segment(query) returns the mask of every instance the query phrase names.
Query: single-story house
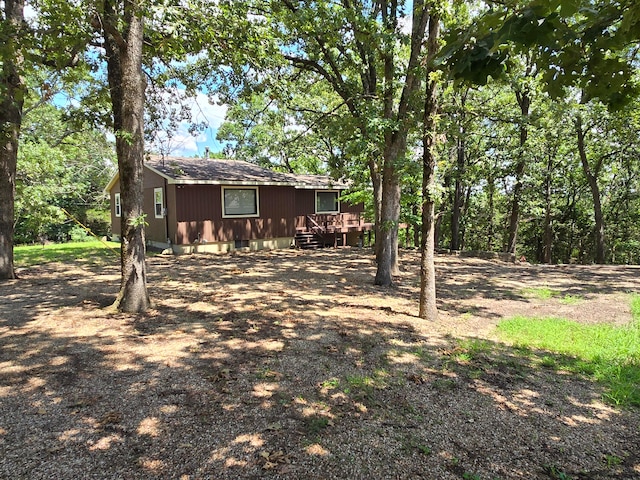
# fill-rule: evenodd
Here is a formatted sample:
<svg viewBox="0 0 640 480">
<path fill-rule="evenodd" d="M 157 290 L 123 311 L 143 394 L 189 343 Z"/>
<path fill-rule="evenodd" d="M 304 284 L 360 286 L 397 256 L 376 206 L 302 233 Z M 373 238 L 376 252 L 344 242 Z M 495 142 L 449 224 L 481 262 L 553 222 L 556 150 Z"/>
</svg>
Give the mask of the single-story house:
<svg viewBox="0 0 640 480">
<path fill-rule="evenodd" d="M 172 248 L 175 253 L 206 252 L 226 252 L 238 249 L 288 248 L 294 244 L 303 248 L 331 245 L 362 245 L 364 233 L 372 231 L 373 225 L 364 221 L 363 205 L 349 205 L 339 199 L 348 187 L 347 183 L 319 175 L 296 175 L 277 172 L 239 160 L 147 156 L 144 167 L 144 199 L 147 225 L 145 233 L 148 245 L 159 248 Z M 112 232 L 116 240 L 120 238 L 121 229 L 120 176 L 116 174 L 105 188 L 111 199 Z"/>
</svg>

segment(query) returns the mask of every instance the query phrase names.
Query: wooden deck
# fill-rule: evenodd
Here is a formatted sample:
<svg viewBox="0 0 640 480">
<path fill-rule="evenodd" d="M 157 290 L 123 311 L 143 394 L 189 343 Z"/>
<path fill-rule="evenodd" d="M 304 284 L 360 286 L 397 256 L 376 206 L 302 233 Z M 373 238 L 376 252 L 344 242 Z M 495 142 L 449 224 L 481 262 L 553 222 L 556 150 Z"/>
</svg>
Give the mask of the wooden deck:
<svg viewBox="0 0 640 480">
<path fill-rule="evenodd" d="M 375 229 L 375 224 L 365 221 L 364 216 L 359 213 L 342 213 L 338 214 L 313 214 L 297 217 L 296 233 L 297 244 L 302 248 L 317 248 L 321 246 L 331 246 L 335 247 L 349 245 L 349 239 L 354 233 L 362 232 L 357 244 L 361 246 L 365 244 L 365 232 L 369 232 L 367 236 L 366 243 L 370 243 L 370 232 Z"/>
</svg>

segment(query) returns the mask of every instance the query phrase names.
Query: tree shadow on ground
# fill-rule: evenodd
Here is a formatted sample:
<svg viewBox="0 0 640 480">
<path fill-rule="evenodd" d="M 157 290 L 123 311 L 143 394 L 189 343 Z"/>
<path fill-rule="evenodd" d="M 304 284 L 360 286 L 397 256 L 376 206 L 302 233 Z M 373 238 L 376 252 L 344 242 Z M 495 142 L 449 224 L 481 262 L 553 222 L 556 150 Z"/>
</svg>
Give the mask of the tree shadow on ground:
<svg viewBox="0 0 640 480">
<path fill-rule="evenodd" d="M 117 266 L 103 267 L 99 272 L 67 269 L 68 276 L 52 268 L 0 288 L 0 294 L 11 302 L 0 304 L 0 477 L 13 478 L 353 478 L 499 478 L 506 479 L 557 478 L 633 478 L 638 476 L 639 412 L 615 409 L 600 403 L 604 388 L 581 377 L 543 367 L 542 357 L 549 353 L 519 350 L 486 339 L 461 339 L 432 334 L 429 324 L 405 314 L 405 303 L 388 310 L 385 303 L 394 292 L 354 283 L 372 271 L 371 259 L 333 253 L 301 257 L 292 252 L 241 256 L 157 258 L 150 262 L 150 287 L 156 308 L 145 315 L 107 314 L 98 307 L 117 290 Z M 558 365 L 571 360 L 556 356 Z"/>
</svg>

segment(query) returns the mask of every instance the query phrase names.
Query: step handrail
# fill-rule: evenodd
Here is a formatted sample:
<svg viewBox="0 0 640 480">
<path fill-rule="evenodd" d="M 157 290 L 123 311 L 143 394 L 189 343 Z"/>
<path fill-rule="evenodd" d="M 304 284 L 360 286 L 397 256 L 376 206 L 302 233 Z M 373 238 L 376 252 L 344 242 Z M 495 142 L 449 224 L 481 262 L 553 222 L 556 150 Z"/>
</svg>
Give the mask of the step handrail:
<svg viewBox="0 0 640 480">
<path fill-rule="evenodd" d="M 327 232 L 326 231 L 324 227 L 323 227 L 319 224 L 309 215 L 306 216 L 307 224 L 307 229 L 316 234 L 321 233 L 323 234 Z M 309 225 L 311 222 L 311 228 Z"/>
</svg>

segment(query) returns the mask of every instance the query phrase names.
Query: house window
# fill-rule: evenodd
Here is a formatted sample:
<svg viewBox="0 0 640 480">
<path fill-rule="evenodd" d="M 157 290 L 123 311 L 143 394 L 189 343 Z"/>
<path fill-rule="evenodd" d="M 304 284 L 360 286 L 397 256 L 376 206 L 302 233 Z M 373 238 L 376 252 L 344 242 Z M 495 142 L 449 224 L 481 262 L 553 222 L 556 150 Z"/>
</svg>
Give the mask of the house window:
<svg viewBox="0 0 640 480">
<path fill-rule="evenodd" d="M 114 204 L 115 216 L 120 218 L 121 214 L 121 200 L 120 193 L 115 193 L 114 196 Z"/>
<path fill-rule="evenodd" d="M 339 191 L 316 191 L 316 213 L 339 213 Z"/>
<path fill-rule="evenodd" d="M 163 218 L 164 209 L 163 202 L 163 188 L 154 188 L 154 210 L 155 218 Z"/>
<path fill-rule="evenodd" d="M 240 188 L 222 187 L 223 213 L 223 217 L 259 217 L 259 199 L 257 187 L 246 187 Z"/>
</svg>

